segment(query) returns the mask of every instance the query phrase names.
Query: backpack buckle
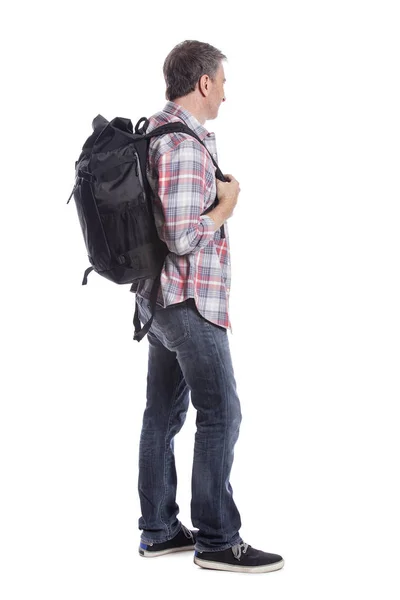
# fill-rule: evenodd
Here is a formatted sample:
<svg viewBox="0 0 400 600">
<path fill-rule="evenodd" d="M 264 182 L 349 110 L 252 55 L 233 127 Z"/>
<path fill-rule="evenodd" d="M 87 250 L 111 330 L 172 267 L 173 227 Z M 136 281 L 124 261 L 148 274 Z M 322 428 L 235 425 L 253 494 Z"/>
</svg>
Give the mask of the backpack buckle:
<svg viewBox="0 0 400 600">
<path fill-rule="evenodd" d="M 87 171 L 82 170 L 84 169 L 78 169 L 78 171 L 77 176 L 81 178 L 90 183 L 94 181 L 95 181 L 95 177 L 90 173 Z"/>
</svg>

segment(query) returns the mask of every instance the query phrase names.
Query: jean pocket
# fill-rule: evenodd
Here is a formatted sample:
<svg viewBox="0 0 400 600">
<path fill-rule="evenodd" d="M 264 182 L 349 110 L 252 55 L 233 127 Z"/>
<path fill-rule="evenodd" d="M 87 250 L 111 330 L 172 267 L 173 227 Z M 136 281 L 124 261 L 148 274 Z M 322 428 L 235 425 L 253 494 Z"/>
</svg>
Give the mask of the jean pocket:
<svg viewBox="0 0 400 600">
<path fill-rule="evenodd" d="M 167 346 L 171 348 L 176 348 L 186 341 L 190 337 L 190 333 L 188 312 L 187 301 L 185 301 L 169 305 L 164 308 L 159 306 L 158 305 L 154 314 L 153 322 L 159 333 L 164 339 Z"/>
</svg>

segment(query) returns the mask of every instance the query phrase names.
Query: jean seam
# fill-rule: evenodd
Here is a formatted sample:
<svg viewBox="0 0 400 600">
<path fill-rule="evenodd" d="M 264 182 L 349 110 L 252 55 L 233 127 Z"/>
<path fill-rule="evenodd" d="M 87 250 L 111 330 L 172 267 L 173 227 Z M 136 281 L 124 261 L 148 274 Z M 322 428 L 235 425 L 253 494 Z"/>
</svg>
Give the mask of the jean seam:
<svg viewBox="0 0 400 600">
<path fill-rule="evenodd" d="M 171 407 L 167 426 L 167 430 L 164 442 L 164 482 L 163 480 L 164 488 L 163 495 L 161 503 L 160 518 L 163 523 L 167 526 L 168 534 L 169 535 L 171 534 L 170 527 L 165 522 L 163 518 L 163 506 L 166 493 L 166 464 L 167 450 L 166 443 L 170 430 L 170 425 L 172 413 L 177 399 L 177 392 L 179 385 L 179 370 L 178 373 L 178 377 L 175 386 L 173 397 L 173 401 Z"/>
<path fill-rule="evenodd" d="M 217 351 L 221 366 L 222 365 L 224 377 L 224 391 L 225 397 L 224 401 L 225 419 L 224 443 L 223 450 L 222 467 L 221 471 L 220 488 L 220 503 L 221 525 L 222 530 L 225 519 L 225 515 L 222 510 L 222 489 L 223 483 L 222 478 L 224 470 L 225 458 L 226 454 L 226 450 L 227 430 L 228 424 L 227 413 L 228 415 L 227 404 L 228 388 L 227 388 L 225 367 L 223 363 L 220 359 L 220 355 L 217 343 L 216 345 Z"/>
<path fill-rule="evenodd" d="M 222 530 L 225 517 L 222 511 L 222 480 L 224 469 L 223 467 L 225 462 L 226 446 L 227 430 L 228 426 L 227 413 L 227 399 L 228 395 L 227 376 L 225 366 L 221 358 L 219 350 L 218 345 L 215 340 L 215 334 L 214 329 L 211 328 L 212 340 L 218 357 L 218 361 L 222 368 L 223 374 L 224 392 L 224 396 L 225 422 L 224 441 L 222 459 L 222 465 L 220 481 L 219 509 L 219 513 L 221 516 L 221 521 L 220 525 Z"/>
</svg>

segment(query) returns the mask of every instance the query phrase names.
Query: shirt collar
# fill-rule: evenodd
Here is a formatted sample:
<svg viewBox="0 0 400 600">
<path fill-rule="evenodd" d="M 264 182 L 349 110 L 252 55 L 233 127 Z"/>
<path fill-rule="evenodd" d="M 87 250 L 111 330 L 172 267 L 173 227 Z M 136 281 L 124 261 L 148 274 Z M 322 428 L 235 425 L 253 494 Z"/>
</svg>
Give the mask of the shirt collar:
<svg viewBox="0 0 400 600">
<path fill-rule="evenodd" d="M 184 121 L 186 125 L 192 129 L 198 136 L 202 141 L 207 137 L 214 137 L 214 133 L 209 131 L 187 110 L 180 105 L 172 101 L 168 101 L 164 107 L 163 111 L 175 116 Z"/>
</svg>

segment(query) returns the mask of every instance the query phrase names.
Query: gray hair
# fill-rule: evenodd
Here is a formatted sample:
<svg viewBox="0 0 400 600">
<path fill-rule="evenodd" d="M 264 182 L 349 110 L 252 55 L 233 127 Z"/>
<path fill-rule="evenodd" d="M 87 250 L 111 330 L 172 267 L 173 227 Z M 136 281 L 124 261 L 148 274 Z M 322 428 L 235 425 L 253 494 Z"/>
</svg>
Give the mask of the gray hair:
<svg viewBox="0 0 400 600">
<path fill-rule="evenodd" d="M 222 60 L 226 59 L 226 56 L 216 48 L 209 44 L 194 40 L 186 40 L 175 46 L 165 59 L 163 67 L 163 72 L 167 88 L 165 96 L 167 100 L 173 101 L 177 98 L 184 96 L 195 90 L 197 83 L 202 75 L 207 74 L 213 82 Z"/>
</svg>

